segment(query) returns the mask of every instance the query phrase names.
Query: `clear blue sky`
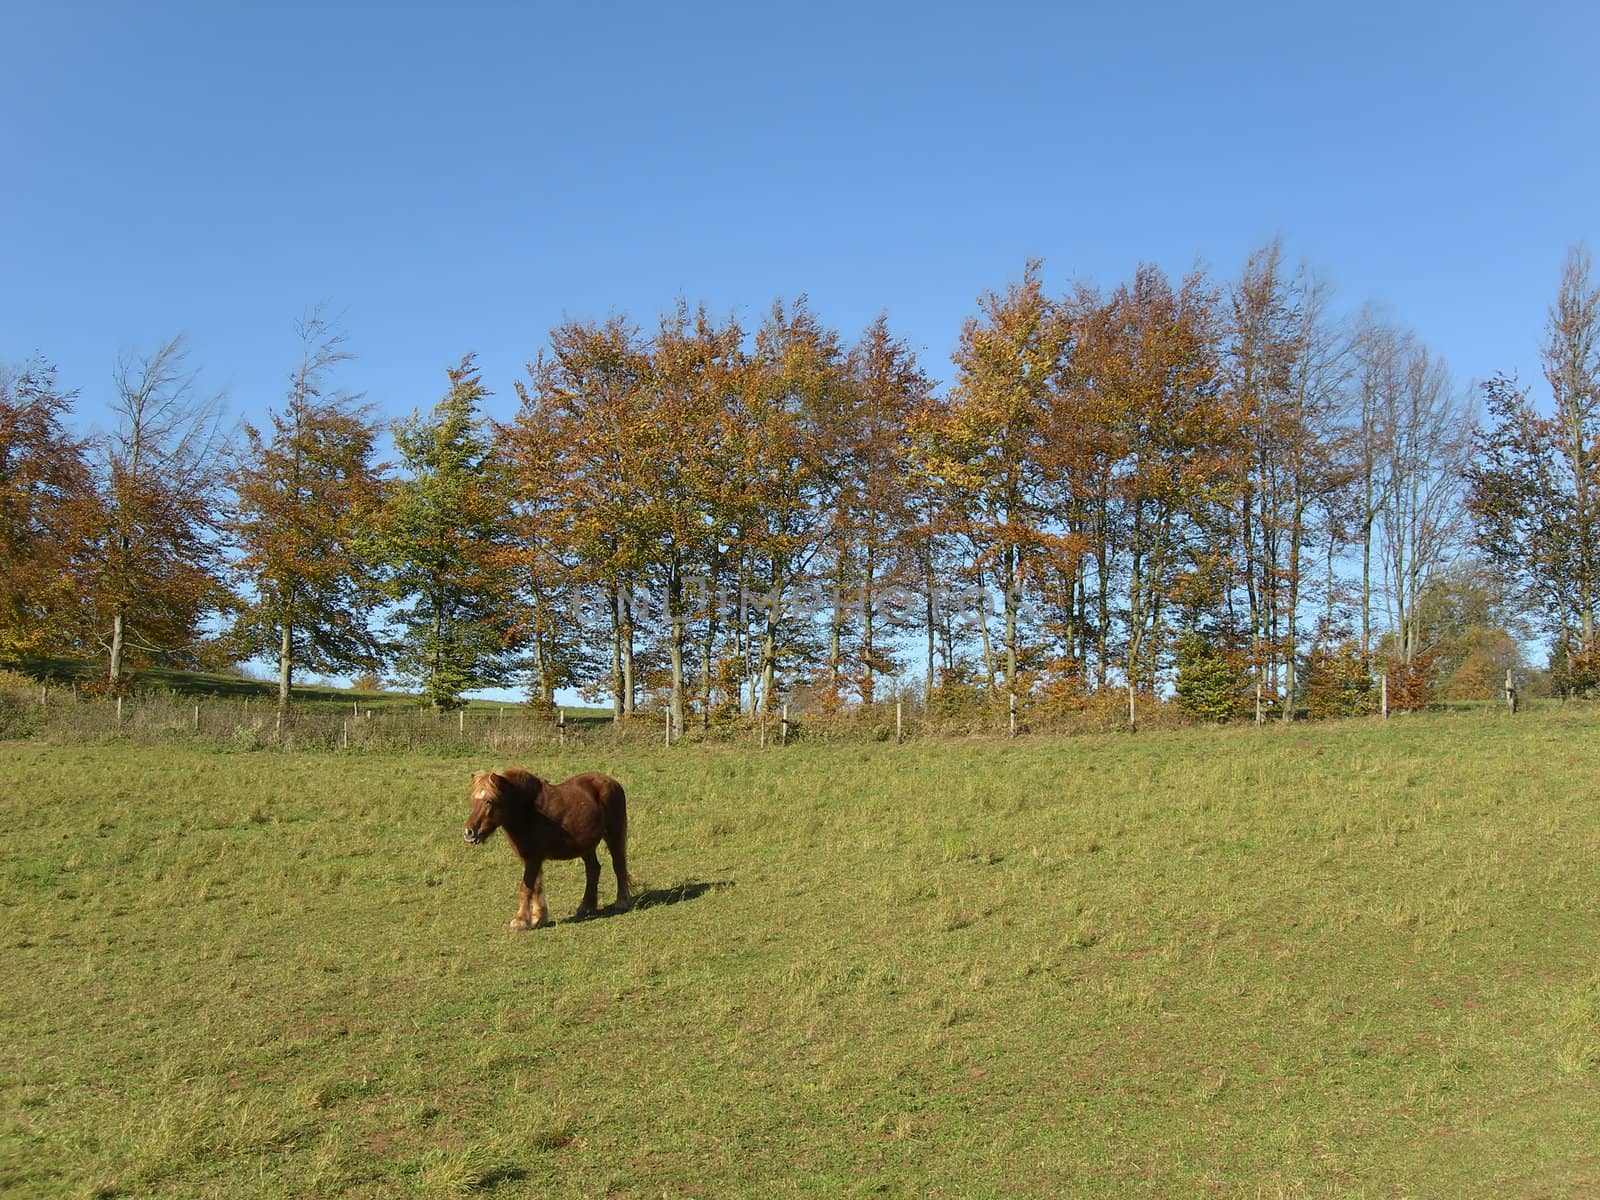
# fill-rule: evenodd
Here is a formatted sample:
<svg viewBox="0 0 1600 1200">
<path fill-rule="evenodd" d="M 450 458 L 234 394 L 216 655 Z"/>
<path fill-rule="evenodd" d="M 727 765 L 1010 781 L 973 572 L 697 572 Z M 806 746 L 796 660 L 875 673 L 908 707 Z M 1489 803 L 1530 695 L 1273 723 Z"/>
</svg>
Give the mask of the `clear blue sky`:
<svg viewBox="0 0 1600 1200">
<path fill-rule="evenodd" d="M 895 4 L 73 4 L 2 0 L 0 33 L 0 361 L 42 352 L 81 393 L 84 423 L 95 420 L 118 350 L 147 350 L 179 330 L 234 412 L 259 421 L 282 397 L 296 318 L 318 300 L 343 313 L 358 358 L 341 381 L 395 416 L 440 397 L 446 364 L 477 350 L 500 417 L 513 411 L 512 380 L 558 319 L 626 311 L 646 326 L 677 294 L 756 321 L 773 298 L 808 292 L 822 317 L 852 336 L 883 307 L 939 377 L 977 292 L 1016 277 L 1027 256 L 1043 256 L 1050 285 L 1117 282 L 1145 258 L 1177 272 L 1199 259 L 1226 276 L 1273 234 L 1324 270 L 1350 308 L 1371 298 L 1414 327 L 1467 378 L 1504 368 L 1537 379 L 1537 342 L 1567 244 L 1600 241 L 1600 17 L 1592 4 Z"/>
</svg>

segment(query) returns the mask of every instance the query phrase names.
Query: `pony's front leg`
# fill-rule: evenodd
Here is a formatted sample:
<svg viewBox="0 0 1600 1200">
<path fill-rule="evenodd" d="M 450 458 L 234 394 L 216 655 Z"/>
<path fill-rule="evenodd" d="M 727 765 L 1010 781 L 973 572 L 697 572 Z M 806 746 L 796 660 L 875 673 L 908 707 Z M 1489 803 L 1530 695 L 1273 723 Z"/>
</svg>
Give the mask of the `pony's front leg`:
<svg viewBox="0 0 1600 1200">
<path fill-rule="evenodd" d="M 529 863 L 525 867 L 523 879 L 519 886 L 519 903 L 517 912 L 510 924 L 511 930 L 529 930 L 543 925 L 547 922 L 548 914 L 542 891 L 542 861 Z"/>
<path fill-rule="evenodd" d="M 596 852 L 592 849 L 583 854 L 586 879 L 585 893 L 574 915 L 575 918 L 589 915 L 598 910 L 598 885 L 600 874 L 600 865 Z"/>
</svg>

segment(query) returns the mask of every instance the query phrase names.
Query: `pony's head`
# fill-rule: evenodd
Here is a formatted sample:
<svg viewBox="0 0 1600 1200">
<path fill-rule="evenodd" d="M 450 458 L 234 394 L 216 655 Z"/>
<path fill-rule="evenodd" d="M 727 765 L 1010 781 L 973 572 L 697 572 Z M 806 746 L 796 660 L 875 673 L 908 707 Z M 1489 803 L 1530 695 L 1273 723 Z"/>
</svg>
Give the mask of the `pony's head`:
<svg viewBox="0 0 1600 1200">
<path fill-rule="evenodd" d="M 473 774 L 469 794 L 470 809 L 463 835 L 467 843 L 475 846 L 481 844 L 499 828 L 503 821 L 506 801 L 505 788 L 506 781 L 494 772 L 480 771 Z"/>
</svg>

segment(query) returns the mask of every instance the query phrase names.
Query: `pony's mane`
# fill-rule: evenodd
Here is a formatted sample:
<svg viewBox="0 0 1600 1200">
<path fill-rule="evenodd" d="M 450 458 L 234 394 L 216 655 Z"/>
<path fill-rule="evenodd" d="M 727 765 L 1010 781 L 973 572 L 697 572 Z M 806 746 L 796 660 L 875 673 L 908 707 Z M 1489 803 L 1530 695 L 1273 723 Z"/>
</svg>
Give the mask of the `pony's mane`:
<svg viewBox="0 0 1600 1200">
<path fill-rule="evenodd" d="M 501 787 L 496 790 L 504 799 L 517 803 L 531 803 L 535 791 L 543 786 L 543 780 L 523 768 L 511 767 L 492 773 L 499 779 L 510 785 L 510 788 Z"/>
</svg>

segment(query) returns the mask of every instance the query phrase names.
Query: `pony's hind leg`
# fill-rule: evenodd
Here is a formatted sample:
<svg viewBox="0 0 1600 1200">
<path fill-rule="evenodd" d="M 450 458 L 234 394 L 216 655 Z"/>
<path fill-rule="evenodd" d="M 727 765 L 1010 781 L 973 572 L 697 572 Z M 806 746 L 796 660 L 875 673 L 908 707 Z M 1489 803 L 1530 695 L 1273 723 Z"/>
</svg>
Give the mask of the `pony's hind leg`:
<svg viewBox="0 0 1600 1200">
<path fill-rule="evenodd" d="M 581 917 L 594 913 L 598 907 L 598 884 L 600 872 L 600 864 L 596 852 L 591 848 L 583 854 L 586 882 L 584 895 L 574 916 Z"/>
<path fill-rule="evenodd" d="M 616 796 L 608 811 L 607 828 L 604 838 L 611 860 L 617 886 L 616 909 L 627 909 L 632 903 L 630 881 L 627 865 L 627 821 L 626 798 L 619 786 Z"/>
<path fill-rule="evenodd" d="M 616 880 L 617 894 L 615 905 L 618 909 L 627 909 L 631 904 L 631 890 L 626 858 L 626 831 L 619 831 L 606 839 Z"/>
</svg>

